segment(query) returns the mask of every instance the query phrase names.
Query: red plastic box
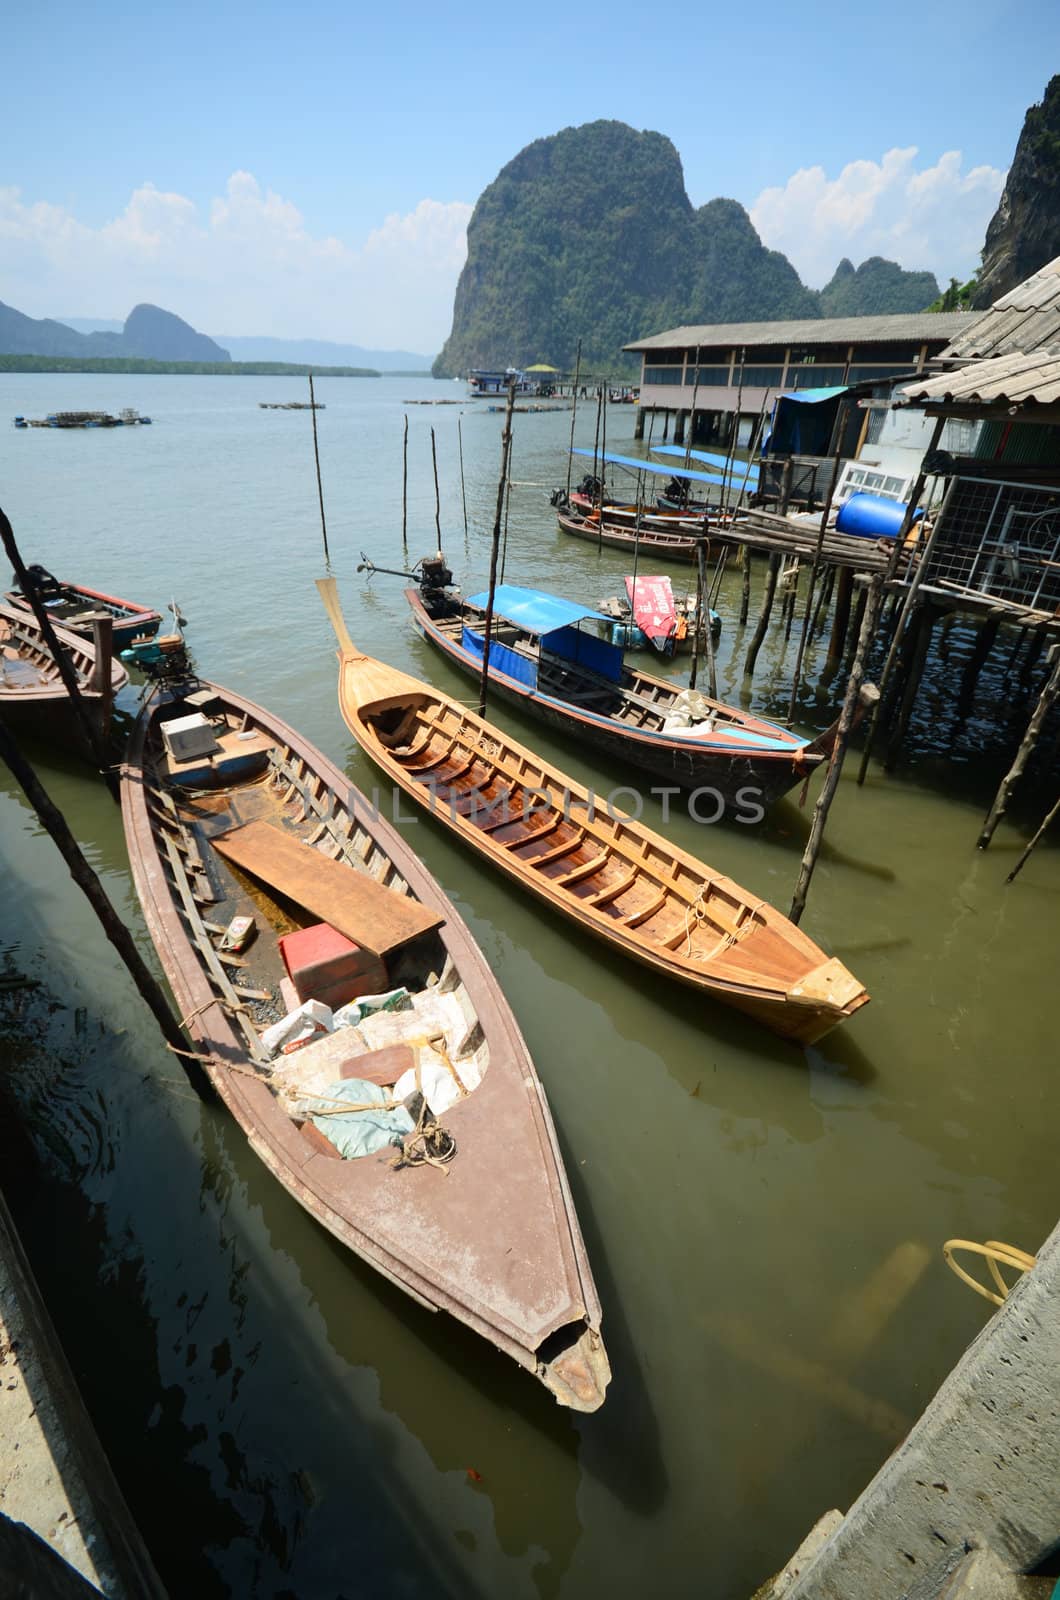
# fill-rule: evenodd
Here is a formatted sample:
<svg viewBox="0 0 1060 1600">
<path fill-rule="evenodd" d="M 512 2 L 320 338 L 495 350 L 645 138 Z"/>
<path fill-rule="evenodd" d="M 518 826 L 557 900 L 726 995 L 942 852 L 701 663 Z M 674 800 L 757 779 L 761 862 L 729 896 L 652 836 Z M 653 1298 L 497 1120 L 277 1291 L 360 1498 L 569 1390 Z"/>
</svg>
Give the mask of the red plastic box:
<svg viewBox="0 0 1060 1600">
<path fill-rule="evenodd" d="M 280 937 L 278 943 L 287 971 L 301 1001 L 316 999 L 335 1009 L 363 995 L 385 992 L 389 986 L 385 963 L 379 957 L 346 938 L 329 924 L 322 923 Z"/>
</svg>

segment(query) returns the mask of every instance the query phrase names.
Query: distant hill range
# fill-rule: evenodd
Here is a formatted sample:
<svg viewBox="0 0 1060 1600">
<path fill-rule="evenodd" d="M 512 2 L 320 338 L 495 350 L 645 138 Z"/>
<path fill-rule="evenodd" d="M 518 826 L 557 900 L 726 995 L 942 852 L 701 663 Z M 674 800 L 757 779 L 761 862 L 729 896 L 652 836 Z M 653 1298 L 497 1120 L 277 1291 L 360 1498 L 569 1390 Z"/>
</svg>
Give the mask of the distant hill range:
<svg viewBox="0 0 1060 1600">
<path fill-rule="evenodd" d="M 824 291 L 808 289 L 783 253 L 765 248 L 745 209 L 733 199 L 716 199 L 695 210 L 686 193 L 680 157 L 668 137 L 613 121 L 598 121 L 533 142 L 508 163 L 480 197 L 468 227 L 468 257 L 456 290 L 452 331 L 433 368 L 436 376 L 453 376 L 470 368 L 546 362 L 570 370 L 581 337 L 583 366 L 615 368 L 629 361 L 621 353 L 624 343 L 670 327 L 699 323 L 922 311 L 940 292 L 932 273 L 908 271 L 876 257 L 856 268 L 845 260 Z"/>
<path fill-rule="evenodd" d="M 987 229 L 982 261 L 976 280 L 969 286 L 973 308 L 988 307 L 1060 254 L 1060 73 L 1051 79 L 1040 103 L 1028 109 L 998 208 Z"/>
<path fill-rule="evenodd" d="M 85 359 L 133 358 L 163 361 L 225 363 L 231 360 L 230 353 L 172 313 L 149 304 L 139 304 L 131 311 L 120 332 L 108 331 L 79 332 L 73 327 L 51 319 L 33 319 L 0 301 L 0 354 L 31 355 Z"/>
<path fill-rule="evenodd" d="M 261 336 L 236 336 L 218 335 L 218 340 L 238 362 L 262 361 L 309 364 L 315 366 L 334 366 L 349 365 L 374 368 L 384 372 L 429 372 L 432 362 L 432 356 L 400 350 L 380 350 L 363 348 L 355 345 L 308 339 L 284 339 Z"/>
</svg>

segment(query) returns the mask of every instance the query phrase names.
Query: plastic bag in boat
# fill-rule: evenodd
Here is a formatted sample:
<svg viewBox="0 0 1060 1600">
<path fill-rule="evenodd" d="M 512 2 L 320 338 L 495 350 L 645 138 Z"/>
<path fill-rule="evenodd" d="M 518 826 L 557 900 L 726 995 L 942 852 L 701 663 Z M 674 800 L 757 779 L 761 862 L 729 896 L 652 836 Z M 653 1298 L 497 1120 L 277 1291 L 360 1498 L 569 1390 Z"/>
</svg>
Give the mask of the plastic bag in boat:
<svg viewBox="0 0 1060 1600">
<path fill-rule="evenodd" d="M 396 1099 L 403 1100 L 419 1089 L 431 1112 L 438 1118 L 481 1083 L 480 1067 L 474 1057 L 467 1057 L 458 1064 L 450 1063 L 432 1041 L 417 1048 L 417 1066 L 406 1071 L 395 1083 L 393 1092 Z"/>
<path fill-rule="evenodd" d="M 354 1106 L 371 1109 L 342 1111 L 335 1107 L 330 1113 L 321 1103 L 319 1111 L 311 1112 L 311 1121 L 340 1152 L 344 1158 L 353 1159 L 372 1154 L 391 1145 L 400 1146 L 405 1136 L 414 1130 L 413 1119 L 403 1105 L 393 1101 L 388 1091 L 366 1080 L 346 1079 L 328 1084 L 321 1092 L 320 1101 L 342 1101 Z"/>
<path fill-rule="evenodd" d="M 333 1031 L 334 1024 L 332 1010 L 325 1004 L 315 1000 L 308 1000 L 262 1032 L 261 1041 L 270 1052 L 281 1051 L 285 1054 L 297 1049 L 311 1040 Z"/>
<path fill-rule="evenodd" d="M 413 1002 L 408 990 L 404 988 L 398 988 L 382 994 L 364 995 L 339 1008 L 334 1014 L 334 1024 L 336 1028 L 357 1026 L 364 1018 L 382 1012 L 398 1012 L 411 1009 Z"/>
<path fill-rule="evenodd" d="M 701 694 L 693 689 L 686 689 L 677 695 L 669 712 L 663 722 L 663 732 L 679 732 L 693 730 L 697 733 L 709 733 L 713 731 L 710 702 Z"/>
</svg>

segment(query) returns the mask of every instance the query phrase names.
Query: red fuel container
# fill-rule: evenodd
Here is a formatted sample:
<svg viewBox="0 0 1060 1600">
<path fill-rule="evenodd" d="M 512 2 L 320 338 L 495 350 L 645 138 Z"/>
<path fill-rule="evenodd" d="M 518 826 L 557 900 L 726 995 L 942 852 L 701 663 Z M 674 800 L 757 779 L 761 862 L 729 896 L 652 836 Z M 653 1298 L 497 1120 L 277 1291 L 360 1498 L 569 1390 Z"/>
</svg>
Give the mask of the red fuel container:
<svg viewBox="0 0 1060 1600">
<path fill-rule="evenodd" d="M 388 977 L 385 964 L 378 956 L 354 943 L 328 924 L 322 923 L 280 937 L 278 943 L 287 971 L 301 1001 L 316 999 L 335 1009 L 363 995 L 385 992 L 388 987 Z"/>
</svg>

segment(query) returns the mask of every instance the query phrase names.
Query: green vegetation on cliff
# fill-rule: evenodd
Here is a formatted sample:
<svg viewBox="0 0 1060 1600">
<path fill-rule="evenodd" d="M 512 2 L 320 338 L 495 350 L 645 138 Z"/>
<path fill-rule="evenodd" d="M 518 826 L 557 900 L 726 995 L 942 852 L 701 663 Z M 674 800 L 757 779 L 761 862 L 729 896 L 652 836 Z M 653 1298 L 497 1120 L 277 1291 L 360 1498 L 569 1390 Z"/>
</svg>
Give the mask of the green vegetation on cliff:
<svg viewBox="0 0 1060 1600">
<path fill-rule="evenodd" d="M 1049 81 L 1040 104 L 1029 107 L 997 210 L 987 229 L 982 262 L 971 302 L 977 309 L 989 306 L 1060 254 L 1060 73 Z"/>
<path fill-rule="evenodd" d="M 867 259 L 856 269 L 846 257 L 841 261 L 831 281 L 819 292 L 821 315 L 828 317 L 875 315 L 922 311 L 939 295 L 939 286 L 932 272 L 907 271 L 894 262 L 875 256 Z"/>
<path fill-rule="evenodd" d="M 533 142 L 507 164 L 479 198 L 468 228 L 468 257 L 456 290 L 452 331 L 434 366 L 435 376 L 451 376 L 473 368 L 544 362 L 570 370 L 581 337 L 584 366 L 616 372 L 631 364 L 621 347 L 652 332 L 688 323 L 783 319 L 922 309 L 939 291 L 932 274 L 908 273 L 879 257 L 843 273 L 821 295 L 805 287 L 787 257 L 764 246 L 743 206 L 731 199 L 716 199 L 695 210 L 686 193 L 680 157 L 668 138 L 614 121 L 598 121 Z M 821 300 L 831 292 L 843 308 L 825 311 Z"/>
</svg>

